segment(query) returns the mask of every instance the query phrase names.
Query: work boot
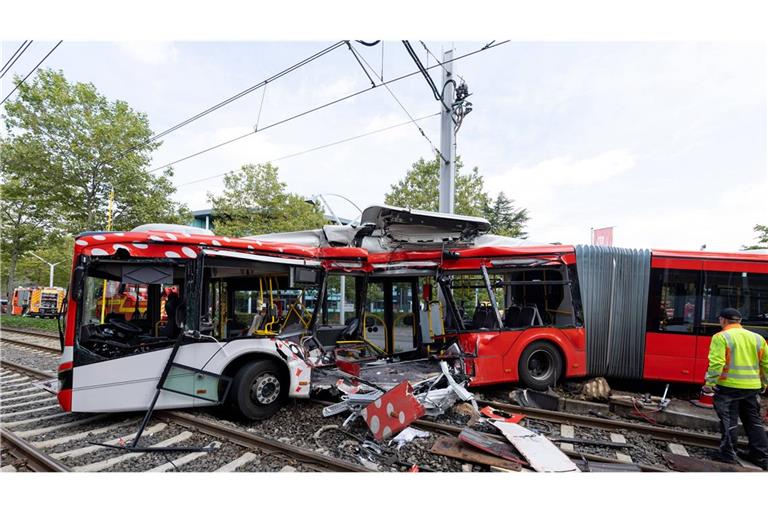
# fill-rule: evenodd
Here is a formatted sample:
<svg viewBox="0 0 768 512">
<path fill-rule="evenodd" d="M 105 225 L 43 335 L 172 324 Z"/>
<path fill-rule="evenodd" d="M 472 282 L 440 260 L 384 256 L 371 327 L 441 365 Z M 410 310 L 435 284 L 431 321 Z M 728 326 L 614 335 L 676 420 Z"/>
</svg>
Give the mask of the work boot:
<svg viewBox="0 0 768 512">
<path fill-rule="evenodd" d="M 738 461 L 734 458 L 732 458 L 726 457 L 719 453 L 715 454 L 711 457 L 711 458 L 716 461 L 728 464 L 738 464 Z"/>
<path fill-rule="evenodd" d="M 737 452 L 738 457 L 755 465 L 759 467 L 763 470 L 768 471 L 768 460 L 762 459 L 762 460 L 747 450 L 742 449 L 738 449 Z"/>
</svg>

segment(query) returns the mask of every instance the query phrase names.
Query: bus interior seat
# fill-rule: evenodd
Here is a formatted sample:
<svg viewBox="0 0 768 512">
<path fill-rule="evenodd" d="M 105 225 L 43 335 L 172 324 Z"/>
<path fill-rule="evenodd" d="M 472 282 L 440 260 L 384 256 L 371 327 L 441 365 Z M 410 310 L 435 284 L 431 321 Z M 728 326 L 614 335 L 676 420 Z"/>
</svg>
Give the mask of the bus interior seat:
<svg viewBox="0 0 768 512">
<path fill-rule="evenodd" d="M 515 305 L 511 305 L 506 311 L 504 319 L 504 327 L 515 327 L 519 319 L 520 314 L 521 310 L 520 306 Z"/>
<path fill-rule="evenodd" d="M 472 321 L 473 330 L 486 329 L 492 329 L 496 328 L 497 324 L 493 307 L 481 305 L 476 308 Z"/>
<path fill-rule="evenodd" d="M 539 326 L 543 324 L 540 314 L 536 305 L 525 305 L 521 310 L 518 321 L 518 327 L 525 327 L 537 325 Z"/>
</svg>

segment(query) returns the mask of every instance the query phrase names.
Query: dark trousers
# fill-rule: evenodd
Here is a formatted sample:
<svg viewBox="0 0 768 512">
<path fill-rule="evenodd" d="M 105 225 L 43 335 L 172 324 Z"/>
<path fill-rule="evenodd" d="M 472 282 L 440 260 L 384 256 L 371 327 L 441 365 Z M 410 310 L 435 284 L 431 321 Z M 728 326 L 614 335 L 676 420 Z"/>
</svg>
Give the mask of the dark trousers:
<svg viewBox="0 0 768 512">
<path fill-rule="evenodd" d="M 768 440 L 760 413 L 759 390 L 746 390 L 719 386 L 715 388 L 714 407 L 719 418 L 721 431 L 720 454 L 724 459 L 736 459 L 736 454 L 738 421 L 741 420 L 749 442 L 748 444 L 750 452 L 757 460 L 768 461 Z"/>
</svg>

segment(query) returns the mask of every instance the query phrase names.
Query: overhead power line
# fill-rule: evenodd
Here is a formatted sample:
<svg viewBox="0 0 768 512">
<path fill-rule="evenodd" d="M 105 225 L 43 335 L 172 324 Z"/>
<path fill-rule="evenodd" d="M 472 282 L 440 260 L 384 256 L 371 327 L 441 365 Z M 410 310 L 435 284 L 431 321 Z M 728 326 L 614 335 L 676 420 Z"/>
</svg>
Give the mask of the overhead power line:
<svg viewBox="0 0 768 512">
<path fill-rule="evenodd" d="M 0 78 L 4 77 L 14 64 L 21 56 L 31 45 L 33 41 L 29 40 L 30 41 L 25 40 L 16 50 L 6 63 L 0 69 Z"/>
<path fill-rule="evenodd" d="M 23 84 L 26 80 L 33 72 L 39 68 L 39 67 L 50 55 L 64 40 L 60 40 L 37 64 L 14 88 L 1 102 L 0 100 L 0 105 L 4 103 L 18 88 L 19 86 Z"/>
<path fill-rule="evenodd" d="M 422 136 L 426 139 L 434 151 L 442 160 L 447 162 L 447 160 L 426 134 L 422 128 L 395 94 L 393 90 L 389 86 L 385 84 L 385 87 L 389 93 L 409 118 L 419 131 Z M 362 54 L 358 55 L 365 63 L 374 75 L 383 83 L 383 77 L 378 75 Z M 358 56 L 356 50 L 350 47 L 356 57 Z M 359 58 L 357 62 L 360 62 Z"/>
<path fill-rule="evenodd" d="M 296 114 L 275 122 L 257 130 L 250 131 L 241 135 L 217 144 L 176 160 L 157 167 L 148 172 L 156 172 L 167 168 L 173 165 L 192 158 L 237 141 L 264 131 L 331 106 L 376 89 L 384 85 L 388 85 L 413 76 L 420 74 L 422 71 L 414 71 L 380 83 L 373 86 L 350 94 Z M 442 63 L 452 62 L 469 57 L 478 53 L 506 44 L 510 40 L 506 40 L 492 45 L 487 45 L 481 48 L 448 60 Z M 438 64 L 425 69 L 436 68 Z"/>
<path fill-rule="evenodd" d="M 277 73 L 252 86 L 247 88 L 232 96 L 178 123 L 159 133 L 152 136 L 142 143 L 127 150 L 129 152 L 159 139 L 209 114 L 258 89 L 263 87 L 272 82 L 323 56 L 339 47 L 344 45 L 346 41 L 340 41 L 328 47 Z"/>
<path fill-rule="evenodd" d="M 349 142 L 411 124 L 411 121 L 401 123 L 343 139 L 297 152 L 286 155 L 276 158 L 265 160 L 267 162 L 275 162 L 284 160 L 341 144 Z M 210 180 L 226 175 L 232 171 L 228 171 L 222 173 L 183 183 L 177 186 L 177 188 Z M 440 115 L 439 112 L 418 118 L 417 121 L 423 120 Z"/>
</svg>

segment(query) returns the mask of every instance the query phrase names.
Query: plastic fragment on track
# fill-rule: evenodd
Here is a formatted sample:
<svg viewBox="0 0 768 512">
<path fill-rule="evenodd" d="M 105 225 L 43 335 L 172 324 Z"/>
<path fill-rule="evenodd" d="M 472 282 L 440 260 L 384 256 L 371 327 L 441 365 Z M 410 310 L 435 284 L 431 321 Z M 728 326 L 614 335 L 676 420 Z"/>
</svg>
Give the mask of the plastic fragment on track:
<svg viewBox="0 0 768 512">
<path fill-rule="evenodd" d="M 512 444 L 525 458 L 533 469 L 539 472 L 579 472 L 578 467 L 556 446 L 542 435 L 533 432 L 517 424 L 500 421 L 492 422 Z"/>
</svg>

